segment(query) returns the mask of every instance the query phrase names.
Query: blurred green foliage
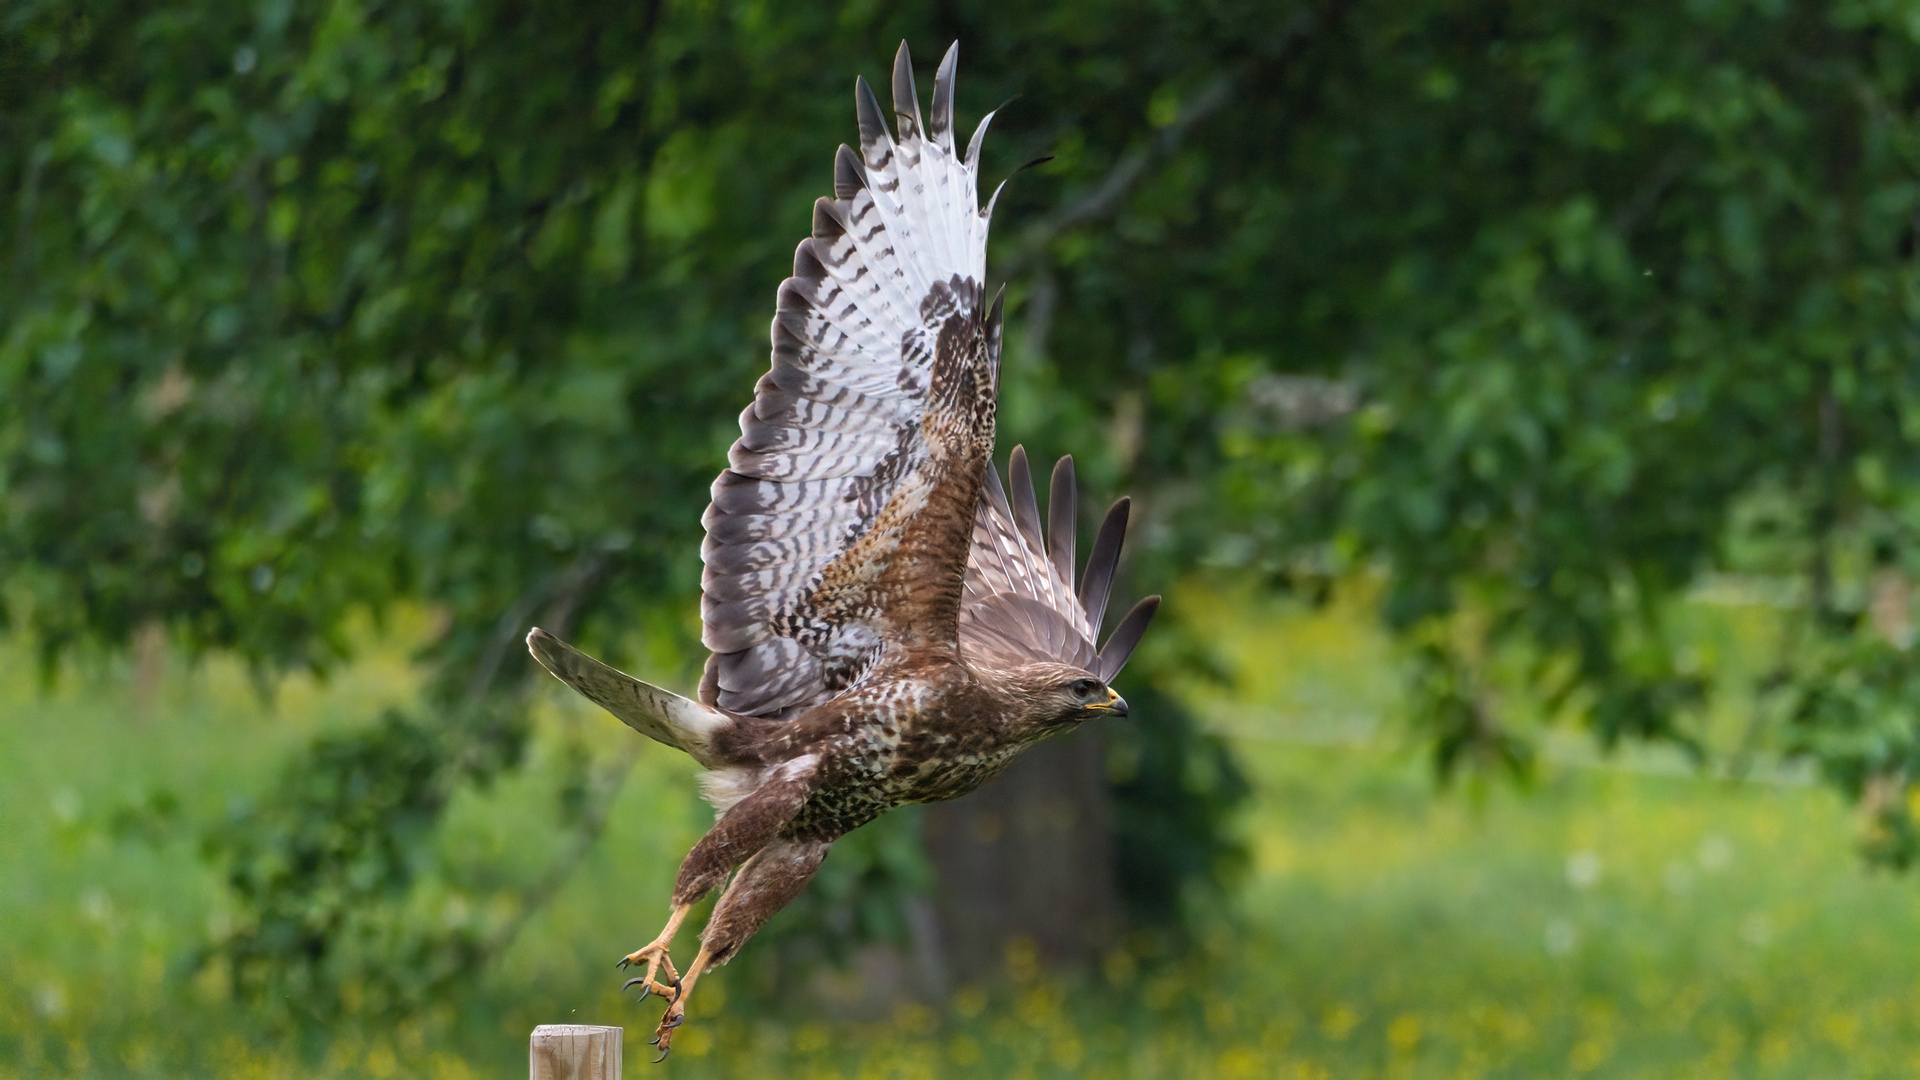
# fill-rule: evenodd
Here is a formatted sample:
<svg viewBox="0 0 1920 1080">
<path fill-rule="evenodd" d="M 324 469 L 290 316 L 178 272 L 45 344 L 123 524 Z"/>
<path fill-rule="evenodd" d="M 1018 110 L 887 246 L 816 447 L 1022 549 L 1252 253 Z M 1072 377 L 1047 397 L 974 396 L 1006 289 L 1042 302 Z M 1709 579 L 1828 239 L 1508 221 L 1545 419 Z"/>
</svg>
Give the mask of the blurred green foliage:
<svg viewBox="0 0 1920 1080">
<path fill-rule="evenodd" d="M 1902 582 L 1920 553 L 1920 367 L 1916 367 L 1920 12 L 1903 3 L 1252 4 L 1093 0 L 1019 11 L 973 2 L 905 7 L 679 3 L 368 2 L 146 5 L 17 0 L 0 15 L 0 258 L 0 615 L 33 632 L 46 665 L 158 624 L 191 652 L 237 651 L 264 674 L 340 663 L 356 613 L 423 599 L 448 618 L 425 654 L 437 680 L 420 713 L 319 744 L 226 840 L 235 885 L 258 905 L 228 944 L 298 973 L 314 930 L 281 923 L 275 890 L 408 891 L 406 820 L 434 821 L 451 791 L 496 777 L 522 753 L 527 663 L 507 663 L 527 622 L 565 623 L 589 647 L 675 666 L 697 577 L 697 509 L 764 352 L 769 300 L 851 124 L 850 76 L 877 73 L 897 41 L 963 42 L 959 111 L 969 120 L 1017 95 L 986 146 L 990 173 L 1051 153 L 1002 200 L 993 269 L 1011 283 L 1003 441 L 1080 454 L 1089 486 L 1143 494 L 1143 581 L 1199 564 L 1318 596 L 1355 573 L 1380 575 L 1379 614 L 1412 650 L 1410 700 L 1442 767 L 1533 760 L 1504 698 L 1511 664 L 1551 718 L 1587 722 L 1603 739 L 1660 738 L 1695 747 L 1716 679 L 1672 625 L 1687 590 L 1728 583 L 1777 595 L 1800 622 L 1765 681 L 1754 736 L 1815 756 L 1877 815 L 1908 812 L 1916 741 Z M 1217 846 L 1195 868 L 1232 862 L 1217 825 L 1238 784 L 1223 759 L 1172 712 L 1125 737 L 1195 747 L 1194 785 L 1143 780 L 1119 820 Z M 1164 683 L 1208 626 L 1176 620 L 1134 677 Z M 1920 848 L 1906 818 L 1891 819 L 1875 856 L 1903 864 Z M 352 812 L 368 789 L 406 814 Z M 307 835 L 308 809 L 340 833 Z"/>
<path fill-rule="evenodd" d="M 756 947 L 701 986 L 707 1009 L 685 1027 L 660 1075 L 841 1077 L 1386 1078 L 1908 1077 L 1920 1048 L 1920 1004 L 1911 977 L 1920 924 L 1910 880 L 1866 869 L 1840 844 L 1850 811 L 1836 791 L 1771 769 L 1745 784 L 1687 774 L 1673 753 L 1635 746 L 1602 760 L 1586 739 L 1549 740 L 1530 791 L 1488 786 L 1480 802 L 1435 791 L 1419 747 L 1379 717 L 1394 649 L 1357 601 L 1316 612 L 1182 587 L 1169 594 L 1229 631 L 1238 686 L 1180 695 L 1231 742 L 1255 794 L 1236 826 L 1252 847 L 1233 922 L 1205 925 L 1180 964 L 1157 963 L 1151 934 L 1129 934 L 1088 973 L 1053 972 L 1017 950 L 987 979 L 940 1003 L 851 1008 L 832 979 L 784 979 L 777 1005 L 742 994 L 768 976 L 775 950 Z M 529 1027 L 554 1020 L 626 1026 L 629 1076 L 637 1075 L 658 1010 L 622 997 L 606 961 L 608 933 L 658 909 L 681 854 L 711 816 L 690 794 L 693 766 L 679 755 L 641 754 L 593 853 L 496 962 L 410 1018 L 340 1016 L 303 1043 L 268 1025 L 219 978 L 169 979 L 166 961 L 215 921 L 243 914 L 185 836 L 153 844 L 115 836 L 119 805 L 170 789 L 188 816 L 218 814 L 229 792 L 313 737 L 354 728 L 415 693 L 419 678 L 403 661 L 411 626 L 322 683 L 288 679 L 273 726 L 263 725 L 241 666 L 224 657 L 162 680 L 159 716 L 129 725 L 135 701 L 118 664 L 36 694 L 29 642 L 0 641 L 0 958 L 0 1075 L 25 1080 L 131 1077 L 495 1080 L 524 1070 Z M 557 683 L 541 696 L 524 766 L 484 795 L 457 793 L 421 867 L 417 918 L 490 938 L 502 916 L 461 875 L 476 852 L 505 877 L 540 873 L 535 844 L 551 830 L 577 732 L 601 761 L 616 758 L 632 734 Z M 1764 605 L 1691 604 L 1700 643 L 1729 632 L 1764 656 L 1782 614 Z"/>
<path fill-rule="evenodd" d="M 377 1014 L 403 1008 L 444 992 L 452 979 L 468 974 L 483 944 L 467 926 L 424 938 L 391 925 L 395 898 L 405 895 L 417 872 L 423 843 L 445 809 L 448 796 L 433 733 L 392 710 L 369 730 L 319 737 L 285 773 L 261 809 L 243 808 L 234 826 L 211 841 L 227 870 L 227 883 L 247 921 L 218 943 L 225 970 L 237 997 L 297 1003 L 329 1020 L 339 997 L 309 983 L 338 974 L 323 962 L 343 947 L 374 947 L 387 961 L 359 968 L 356 995 Z"/>
</svg>

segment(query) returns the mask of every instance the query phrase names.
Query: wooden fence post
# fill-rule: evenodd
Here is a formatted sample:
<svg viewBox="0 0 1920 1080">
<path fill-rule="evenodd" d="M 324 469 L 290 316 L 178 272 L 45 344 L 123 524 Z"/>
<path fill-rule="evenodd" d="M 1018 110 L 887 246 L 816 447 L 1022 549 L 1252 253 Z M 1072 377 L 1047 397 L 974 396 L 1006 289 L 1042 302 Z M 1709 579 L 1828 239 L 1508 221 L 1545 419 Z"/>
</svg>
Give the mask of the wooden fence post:
<svg viewBox="0 0 1920 1080">
<path fill-rule="evenodd" d="M 530 1080 L 621 1080 L 623 1028 L 580 1025 L 541 1025 L 534 1029 L 530 1042 Z"/>
</svg>

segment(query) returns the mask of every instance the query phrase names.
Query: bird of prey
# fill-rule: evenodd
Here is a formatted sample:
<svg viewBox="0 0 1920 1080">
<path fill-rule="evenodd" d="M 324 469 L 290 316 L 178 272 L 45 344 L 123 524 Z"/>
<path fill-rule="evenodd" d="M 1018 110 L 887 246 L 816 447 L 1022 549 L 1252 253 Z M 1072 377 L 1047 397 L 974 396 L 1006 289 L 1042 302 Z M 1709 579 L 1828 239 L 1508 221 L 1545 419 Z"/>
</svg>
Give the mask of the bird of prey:
<svg viewBox="0 0 1920 1080">
<path fill-rule="evenodd" d="M 978 788 L 1034 742 L 1098 717 L 1127 715 L 1127 704 L 1109 685 L 1145 632 L 1160 598 L 1142 599 L 1096 649 L 1128 514 L 1124 498 L 1110 510 L 1075 586 L 1075 477 L 1068 457 L 1053 469 L 1045 532 L 1024 451 L 1013 450 L 1005 486 L 992 464 L 1004 290 L 986 298 L 985 247 L 993 200 L 978 206 L 979 151 L 990 113 L 959 155 L 952 122 L 957 45 L 944 55 L 924 120 L 904 42 L 892 75 L 896 134 L 866 81 L 855 82 L 860 151 L 841 145 L 834 166 L 834 197 L 821 199 L 776 300 L 770 372 L 761 377 L 704 517 L 703 642 L 710 652 L 696 702 L 646 684 L 593 660 L 537 627 L 527 636 L 531 652 L 551 673 L 644 735 L 688 753 L 707 769 L 702 784 L 718 820 L 681 863 L 665 929 L 620 963 L 647 966 L 634 983 L 671 1000 L 654 1040 L 664 1057 L 701 973 L 726 961 L 809 881 L 836 839 L 898 805 L 949 799 Z M 726 884 L 683 976 L 667 951 L 693 903 Z"/>
</svg>

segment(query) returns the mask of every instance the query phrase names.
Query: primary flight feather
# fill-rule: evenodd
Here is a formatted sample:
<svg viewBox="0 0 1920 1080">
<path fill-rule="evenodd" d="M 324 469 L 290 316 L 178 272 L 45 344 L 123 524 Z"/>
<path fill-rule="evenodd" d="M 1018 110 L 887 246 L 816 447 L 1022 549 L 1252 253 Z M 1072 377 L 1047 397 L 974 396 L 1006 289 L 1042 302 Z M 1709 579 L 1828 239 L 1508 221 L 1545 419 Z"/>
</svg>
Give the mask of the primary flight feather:
<svg viewBox="0 0 1920 1080">
<path fill-rule="evenodd" d="M 897 805 L 953 798 L 981 786 L 1035 741 L 1097 716 L 1126 714 L 1126 703 L 1109 688 L 1156 611 L 1158 596 L 1139 602 L 1096 649 L 1128 514 L 1125 499 L 1111 509 L 1076 582 L 1074 472 L 1069 458 L 1054 467 L 1045 530 L 1024 451 L 1012 451 L 1007 486 L 992 468 L 1002 301 L 985 293 L 985 248 L 993 201 L 979 205 L 978 152 L 991 115 L 981 121 L 962 157 L 952 137 L 956 44 L 939 64 L 930 112 L 923 119 L 904 42 L 893 66 L 893 127 L 864 79 L 855 84 L 861 150 L 841 146 L 834 164 L 834 196 L 816 201 L 811 235 L 796 248 L 793 274 L 778 287 L 770 372 L 761 377 L 704 518 L 703 642 L 711 652 L 696 702 L 632 679 L 534 628 L 527 644 L 546 669 L 641 733 L 686 752 L 708 769 L 702 785 L 720 816 L 681 864 L 666 929 L 621 962 L 648 966 L 633 983 L 672 999 L 655 1038 L 664 1055 L 700 974 L 724 962 L 806 885 L 836 839 Z M 694 961 L 681 976 L 667 952 L 691 905 L 724 884 Z"/>
</svg>

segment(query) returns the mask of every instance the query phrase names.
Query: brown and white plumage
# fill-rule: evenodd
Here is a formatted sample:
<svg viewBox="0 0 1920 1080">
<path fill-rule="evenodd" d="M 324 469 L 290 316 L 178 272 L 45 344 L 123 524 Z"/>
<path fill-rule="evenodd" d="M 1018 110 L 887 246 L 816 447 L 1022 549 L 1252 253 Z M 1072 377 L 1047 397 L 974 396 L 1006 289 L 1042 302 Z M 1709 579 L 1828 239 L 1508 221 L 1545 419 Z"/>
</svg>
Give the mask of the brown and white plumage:
<svg viewBox="0 0 1920 1080">
<path fill-rule="evenodd" d="M 812 234 L 796 249 L 793 274 L 778 289 L 771 370 L 760 379 L 704 518 L 703 642 L 711 651 L 697 702 L 631 679 L 535 628 L 528 647 L 551 672 L 643 734 L 687 752 L 707 768 L 706 791 L 721 817 L 682 863 L 667 929 L 624 961 L 649 965 L 639 984 L 666 993 L 655 974 L 665 965 L 674 1000 L 656 1038 L 664 1052 L 698 974 L 725 959 L 805 885 L 835 839 L 896 805 L 955 797 L 980 786 L 1035 740 L 1099 715 L 1125 715 L 1125 702 L 1107 687 L 1145 631 L 1159 598 L 1137 603 L 1101 649 L 1096 647 L 1128 514 L 1124 499 L 1109 513 L 1078 583 L 1074 576 L 1076 487 L 1069 458 L 1055 466 L 1045 531 L 1023 450 L 1013 451 L 1007 488 L 992 465 L 1001 327 L 1001 298 L 986 299 L 985 248 L 992 205 L 979 206 L 978 159 L 986 118 L 961 157 L 952 139 L 956 44 L 938 67 L 930 115 L 922 117 L 904 42 L 893 68 L 894 131 L 864 79 L 855 86 L 861 150 L 841 147 L 834 164 L 834 196 L 815 203 Z M 683 981 L 666 951 L 689 906 L 732 876 Z"/>
<path fill-rule="evenodd" d="M 1015 447 L 1009 461 L 1011 498 L 994 470 L 988 469 L 986 491 L 977 508 L 958 636 L 963 658 L 979 667 L 1004 668 L 1045 659 L 1078 666 L 1109 682 L 1119 673 L 1157 610 L 1159 597 L 1141 599 L 1121 621 L 1102 650 L 1094 645 L 1113 582 L 1130 508 L 1127 498 L 1114 503 L 1099 532 L 1076 591 L 1073 567 L 1075 544 L 1075 476 L 1071 457 L 1059 459 L 1052 475 L 1046 531 L 1042 531 L 1034 488 L 1023 448 Z"/>
<path fill-rule="evenodd" d="M 700 698 L 729 710 L 760 716 L 789 716 L 846 688 L 865 671 L 888 640 L 945 633 L 950 603 L 946 583 L 903 555 L 952 562 L 965 558 L 965 539 L 936 526 L 909 532 L 909 520 L 972 505 L 982 451 L 991 454 L 1000 326 L 998 299 L 982 310 L 989 207 L 977 207 L 977 160 L 984 119 L 964 160 L 954 152 L 951 88 L 958 50 L 950 49 L 937 76 L 932 124 L 923 129 L 909 63 L 896 64 L 894 83 L 898 137 L 889 133 L 879 104 L 863 79 L 856 88 L 861 151 L 841 147 L 834 164 L 835 197 L 816 201 L 812 234 L 796 248 L 793 275 L 780 285 L 773 328 L 773 366 L 760 381 L 704 520 L 703 641 L 712 652 Z"/>
</svg>

